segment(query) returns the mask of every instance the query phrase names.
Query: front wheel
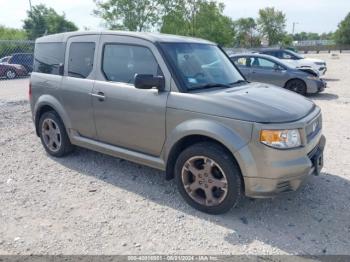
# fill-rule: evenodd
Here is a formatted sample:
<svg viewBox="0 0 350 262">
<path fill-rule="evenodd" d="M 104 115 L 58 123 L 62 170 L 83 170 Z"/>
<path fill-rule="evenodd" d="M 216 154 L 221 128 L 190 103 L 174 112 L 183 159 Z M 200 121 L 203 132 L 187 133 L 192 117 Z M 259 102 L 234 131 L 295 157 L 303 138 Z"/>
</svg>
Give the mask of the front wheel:
<svg viewBox="0 0 350 262">
<path fill-rule="evenodd" d="M 10 70 L 6 71 L 6 78 L 9 79 L 15 79 L 17 75 L 15 71 L 13 70 Z"/>
<path fill-rule="evenodd" d="M 227 212 L 233 207 L 237 205 L 242 195 L 242 183 L 240 170 L 237 164 L 229 153 L 222 147 L 214 143 L 205 142 L 194 145 L 184 150 L 178 157 L 175 167 L 175 175 L 178 188 L 181 194 L 187 203 L 200 211 L 212 214 L 219 214 Z"/>
<path fill-rule="evenodd" d="M 307 93 L 307 89 L 306 85 L 304 81 L 297 79 L 295 79 L 290 81 L 286 84 L 285 88 L 291 91 L 293 91 L 297 93 L 302 95 L 306 95 Z"/>
</svg>

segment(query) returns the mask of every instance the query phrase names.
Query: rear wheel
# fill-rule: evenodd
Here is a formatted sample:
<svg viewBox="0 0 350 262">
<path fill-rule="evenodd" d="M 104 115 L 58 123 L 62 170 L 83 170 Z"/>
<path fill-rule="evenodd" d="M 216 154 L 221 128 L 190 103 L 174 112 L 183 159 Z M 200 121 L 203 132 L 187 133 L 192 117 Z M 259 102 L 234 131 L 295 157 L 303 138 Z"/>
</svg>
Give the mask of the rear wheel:
<svg viewBox="0 0 350 262">
<path fill-rule="evenodd" d="M 286 84 L 285 88 L 291 91 L 293 91 L 302 95 L 306 95 L 307 91 L 306 85 L 304 81 L 297 79 L 295 79 L 290 81 Z"/>
<path fill-rule="evenodd" d="M 54 111 L 50 111 L 43 114 L 39 121 L 39 132 L 42 143 L 46 151 L 51 155 L 55 157 L 62 157 L 66 155 L 72 151 L 73 147 L 70 141 L 63 123 L 59 116 Z"/>
<path fill-rule="evenodd" d="M 6 78 L 8 79 L 12 79 L 16 78 L 17 75 L 15 71 L 10 69 L 11 70 L 7 70 L 6 73 Z"/>
<path fill-rule="evenodd" d="M 242 184 L 240 170 L 237 164 L 229 153 L 222 147 L 214 143 L 207 143 L 202 143 L 196 144 L 184 150 L 178 157 L 175 167 L 175 175 L 178 188 L 181 194 L 188 204 L 201 211 L 212 214 L 219 214 L 227 212 L 233 207 L 237 205 L 242 194 Z"/>
</svg>

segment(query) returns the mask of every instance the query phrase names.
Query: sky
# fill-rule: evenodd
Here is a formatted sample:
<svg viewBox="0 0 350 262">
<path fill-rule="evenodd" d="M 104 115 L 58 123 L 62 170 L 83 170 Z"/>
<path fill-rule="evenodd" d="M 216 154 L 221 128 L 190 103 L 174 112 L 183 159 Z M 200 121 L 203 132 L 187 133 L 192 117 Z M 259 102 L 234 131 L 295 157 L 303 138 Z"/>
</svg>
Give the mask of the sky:
<svg viewBox="0 0 350 262">
<path fill-rule="evenodd" d="M 336 30 L 339 23 L 350 11 L 350 0 L 221 0 L 226 6 L 224 13 L 231 18 L 236 19 L 243 17 L 252 17 L 256 18 L 258 15 L 258 10 L 265 7 L 274 7 L 282 11 L 286 14 L 287 22 L 287 31 L 292 32 L 293 23 L 295 23 L 295 33 L 303 31 L 320 33 L 334 31 Z M 42 3 L 53 8 L 60 14 L 65 13 L 67 19 L 72 21 L 81 29 L 88 28 L 92 30 L 96 29 L 98 30 L 103 29 L 103 22 L 98 18 L 93 16 L 92 12 L 95 6 L 93 0 L 31 0 L 33 6 Z M 17 28 L 22 28 L 23 21 L 26 16 L 26 10 L 29 9 L 29 0 L 0 0 L 0 25 Z"/>
</svg>

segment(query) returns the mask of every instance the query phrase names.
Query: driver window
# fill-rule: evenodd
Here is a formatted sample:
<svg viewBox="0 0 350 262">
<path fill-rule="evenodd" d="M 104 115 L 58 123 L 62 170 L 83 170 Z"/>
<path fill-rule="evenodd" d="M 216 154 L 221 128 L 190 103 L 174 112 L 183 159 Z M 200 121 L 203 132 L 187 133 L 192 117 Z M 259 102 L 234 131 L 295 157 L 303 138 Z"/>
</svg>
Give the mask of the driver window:
<svg viewBox="0 0 350 262">
<path fill-rule="evenodd" d="M 130 45 L 120 44 L 106 44 L 104 48 L 103 57 L 102 70 L 105 76 L 109 81 L 125 83 L 130 84 L 134 84 L 135 75 L 140 74 L 146 74 L 156 76 L 163 75 L 157 62 L 151 51 L 146 47 Z"/>
</svg>

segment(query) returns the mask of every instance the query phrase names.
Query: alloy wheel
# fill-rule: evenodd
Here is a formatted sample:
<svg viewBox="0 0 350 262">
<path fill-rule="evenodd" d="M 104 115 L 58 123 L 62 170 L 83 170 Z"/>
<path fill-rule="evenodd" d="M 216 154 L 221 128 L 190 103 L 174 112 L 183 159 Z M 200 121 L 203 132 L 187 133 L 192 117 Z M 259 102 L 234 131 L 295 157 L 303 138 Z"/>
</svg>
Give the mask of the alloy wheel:
<svg viewBox="0 0 350 262">
<path fill-rule="evenodd" d="M 9 79 L 14 79 L 16 77 L 16 73 L 14 71 L 10 70 L 6 72 L 6 77 Z"/>
<path fill-rule="evenodd" d="M 222 203 L 227 195 L 228 191 L 228 185 L 227 178 L 221 167 L 213 160 L 207 157 L 203 156 L 195 156 L 186 161 L 182 169 L 181 174 L 182 182 L 186 192 L 194 201 L 202 205 L 209 206 L 216 206 Z"/>
<path fill-rule="evenodd" d="M 45 119 L 42 124 L 42 132 L 43 140 L 48 149 L 52 151 L 52 152 L 56 152 L 60 150 L 61 144 L 61 133 L 59 128 L 57 124 L 54 120 L 50 119 Z"/>
</svg>

